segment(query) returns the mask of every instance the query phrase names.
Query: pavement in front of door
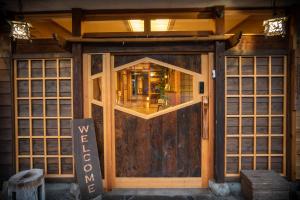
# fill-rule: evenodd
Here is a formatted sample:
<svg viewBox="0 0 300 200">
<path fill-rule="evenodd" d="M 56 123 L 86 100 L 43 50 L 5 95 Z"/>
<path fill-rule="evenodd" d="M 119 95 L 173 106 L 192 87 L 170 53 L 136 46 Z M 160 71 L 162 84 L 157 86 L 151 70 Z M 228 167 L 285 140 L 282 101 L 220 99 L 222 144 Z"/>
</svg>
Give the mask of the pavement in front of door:
<svg viewBox="0 0 300 200">
<path fill-rule="evenodd" d="M 110 192 L 104 194 L 102 199 L 105 200 L 244 200 L 244 199 L 239 192 L 233 192 L 228 196 L 224 197 L 220 197 L 216 196 L 208 189 L 115 189 Z M 46 200 L 75 200 L 74 196 L 70 192 L 70 184 L 58 183 L 46 183 Z"/>
</svg>

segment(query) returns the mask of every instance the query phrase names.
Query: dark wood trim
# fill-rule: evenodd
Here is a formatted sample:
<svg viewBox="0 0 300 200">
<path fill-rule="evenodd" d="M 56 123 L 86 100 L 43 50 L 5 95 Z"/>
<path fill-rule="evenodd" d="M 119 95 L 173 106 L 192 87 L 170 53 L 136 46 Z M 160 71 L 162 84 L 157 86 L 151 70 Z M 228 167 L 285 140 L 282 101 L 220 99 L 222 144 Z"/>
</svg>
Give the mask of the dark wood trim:
<svg viewBox="0 0 300 200">
<path fill-rule="evenodd" d="M 147 53 L 171 53 L 178 52 L 182 53 L 201 52 L 214 52 L 215 48 L 214 47 L 214 41 L 208 41 L 204 42 L 200 41 L 195 41 L 193 42 L 164 42 L 130 43 L 125 42 L 113 43 L 87 43 L 83 44 L 83 53 L 101 53 L 105 52 L 118 53 L 142 53 L 140 52 Z"/>
<path fill-rule="evenodd" d="M 296 71 L 296 65 L 295 60 L 296 62 L 295 50 L 291 49 L 288 57 L 287 68 L 287 87 L 286 112 L 287 110 L 286 117 L 286 149 L 286 177 L 290 180 L 295 176 L 292 171 L 292 164 L 296 164 L 296 160 L 292 160 L 293 155 L 292 155 L 294 144 L 293 144 L 296 139 L 296 125 L 293 121 L 293 116 L 296 111 L 295 101 L 293 100 L 295 96 L 295 79 L 297 74 Z"/>
<path fill-rule="evenodd" d="M 12 148 L 12 156 L 13 172 L 16 172 L 16 154 L 15 143 L 16 139 L 15 134 L 15 117 L 16 113 L 15 106 L 15 92 L 14 74 L 15 70 L 13 56 L 12 58 L 12 53 L 11 51 L 10 58 L 11 63 L 10 72 L 11 83 L 10 85 L 12 94 L 11 95 L 11 100 L 12 104 L 11 111 L 11 118 L 13 126 L 12 127 Z M 10 43 L 11 47 L 12 50 L 12 43 Z"/>
<path fill-rule="evenodd" d="M 148 28 L 148 32 L 146 28 L 145 31 L 146 32 L 104 32 L 100 33 L 100 32 L 91 33 L 87 33 L 83 34 L 83 38 L 113 38 L 132 37 L 147 37 L 148 40 L 148 37 L 169 37 L 171 36 L 176 37 L 180 37 L 197 36 L 206 37 L 213 34 L 213 32 L 211 31 L 170 31 L 164 32 L 166 31 L 159 32 L 161 31 L 154 32 L 150 32 L 149 27 Z M 146 23 L 147 19 L 145 22 L 145 26 L 146 24 Z"/>
<path fill-rule="evenodd" d="M 271 49 L 253 50 L 243 50 L 239 51 L 228 49 L 225 53 L 226 56 L 255 56 L 260 55 L 260 56 L 281 55 L 287 55 L 289 53 L 288 49 Z"/>
<path fill-rule="evenodd" d="M 82 9 L 78 8 L 72 8 L 72 35 L 75 36 L 81 36 L 81 30 L 82 14 Z"/>
<path fill-rule="evenodd" d="M 216 72 L 215 107 L 215 117 L 216 121 L 215 136 L 215 152 L 214 163 L 215 161 L 214 170 L 214 175 L 216 183 L 220 183 L 224 182 L 224 176 L 225 156 L 224 154 L 225 146 L 225 109 L 225 59 L 224 55 L 225 49 L 225 43 L 217 40 L 215 48 L 215 68 Z"/>
<path fill-rule="evenodd" d="M 297 127 L 296 129 L 297 121 L 296 123 L 297 117 L 297 112 L 299 112 L 297 109 L 297 66 L 297 62 L 298 46 L 297 37 L 299 30 L 299 26 L 297 22 L 300 20 L 299 7 L 298 5 L 291 7 L 290 13 L 291 15 L 289 19 L 289 53 L 287 71 L 288 69 L 287 88 L 287 131 L 287 138 L 286 143 L 287 149 L 286 154 L 286 174 L 289 179 L 295 181 L 297 176 L 297 152 L 296 148 L 297 144 Z"/>
<path fill-rule="evenodd" d="M 221 35 L 224 34 L 225 30 L 225 23 L 224 14 L 225 16 L 224 10 L 224 6 L 217 6 L 214 8 L 215 22 L 215 27 L 216 33 L 217 35 Z"/>
<path fill-rule="evenodd" d="M 226 51 L 228 49 L 230 49 L 237 45 L 239 42 L 242 36 L 242 32 L 241 31 L 237 33 L 232 36 L 228 39 L 226 40 L 225 47 Z"/>
<path fill-rule="evenodd" d="M 72 183 L 76 182 L 76 178 L 45 178 L 45 182 L 48 183 Z"/>
<path fill-rule="evenodd" d="M 240 182 L 240 177 L 238 176 L 236 177 L 225 177 L 224 181 L 225 179 L 225 182 Z"/>
<path fill-rule="evenodd" d="M 82 45 L 80 44 L 74 44 L 72 45 L 73 63 L 73 115 L 74 119 L 78 119 L 83 118 L 83 69 L 82 50 Z"/>
<path fill-rule="evenodd" d="M 33 53 L 27 54 L 17 53 L 12 56 L 13 59 L 48 59 L 53 58 L 51 59 L 56 58 L 68 58 L 72 57 L 72 54 L 70 53 Z"/>
</svg>

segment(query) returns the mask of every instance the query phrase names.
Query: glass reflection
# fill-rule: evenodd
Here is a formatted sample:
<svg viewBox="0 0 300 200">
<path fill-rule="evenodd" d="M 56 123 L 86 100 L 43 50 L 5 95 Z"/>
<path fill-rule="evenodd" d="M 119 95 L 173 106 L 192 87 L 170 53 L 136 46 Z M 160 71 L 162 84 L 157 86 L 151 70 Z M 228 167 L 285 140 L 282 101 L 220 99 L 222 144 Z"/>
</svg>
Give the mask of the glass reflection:
<svg viewBox="0 0 300 200">
<path fill-rule="evenodd" d="M 193 96 L 193 80 L 192 75 L 187 74 L 149 62 L 145 62 L 124 69 L 117 72 L 117 82 L 116 101 L 118 105 L 125 107 L 144 114 L 151 114 L 167 108 L 181 104 L 192 100 Z"/>
</svg>

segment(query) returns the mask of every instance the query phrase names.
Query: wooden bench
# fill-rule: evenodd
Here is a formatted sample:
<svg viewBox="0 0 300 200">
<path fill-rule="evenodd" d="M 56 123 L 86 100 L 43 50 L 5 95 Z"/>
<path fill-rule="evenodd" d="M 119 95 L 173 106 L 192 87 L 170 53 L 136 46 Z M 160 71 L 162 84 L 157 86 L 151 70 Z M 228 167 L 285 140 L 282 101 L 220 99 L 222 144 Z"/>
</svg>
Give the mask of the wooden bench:
<svg viewBox="0 0 300 200">
<path fill-rule="evenodd" d="M 280 174 L 273 172 L 275 171 L 263 170 L 242 170 L 240 174 L 242 190 L 243 194 L 247 200 L 288 200 L 289 198 L 289 185 L 288 181 L 283 178 Z"/>
</svg>

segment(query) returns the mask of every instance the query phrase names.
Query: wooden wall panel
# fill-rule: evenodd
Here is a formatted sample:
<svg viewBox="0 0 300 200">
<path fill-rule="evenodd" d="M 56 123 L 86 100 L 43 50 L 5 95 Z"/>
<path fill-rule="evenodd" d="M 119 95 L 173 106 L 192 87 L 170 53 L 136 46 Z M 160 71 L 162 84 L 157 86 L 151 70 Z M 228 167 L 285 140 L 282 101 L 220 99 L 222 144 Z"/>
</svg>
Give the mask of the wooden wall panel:
<svg viewBox="0 0 300 200">
<path fill-rule="evenodd" d="M 201 177 L 201 137 L 200 116 L 200 104 L 196 104 L 158 117 L 147 120 L 119 111 L 115 110 L 116 152 L 116 173 L 117 177 Z"/>
<path fill-rule="evenodd" d="M 72 142 L 70 122 L 73 117 L 73 110 L 72 63 L 72 58 L 62 58 L 60 59 L 52 57 L 47 59 L 21 59 L 14 60 L 14 76 L 15 112 L 14 116 L 15 120 L 16 172 L 27 169 L 38 167 L 44 169 L 46 178 L 54 177 L 65 178 L 71 178 L 74 176 Z"/>
<path fill-rule="evenodd" d="M 297 66 L 296 64 L 297 72 L 297 85 L 296 110 L 296 147 L 296 179 L 300 179 L 300 55 L 297 55 Z"/>
<path fill-rule="evenodd" d="M 104 138 L 103 119 L 103 108 L 100 106 L 92 104 L 92 109 L 91 107 L 92 113 L 92 117 L 94 121 L 96 134 L 96 138 L 98 147 L 98 154 L 100 158 L 101 171 L 103 178 L 105 178 L 104 167 Z"/>
<path fill-rule="evenodd" d="M 243 35 L 241 38 L 239 43 L 234 47 L 226 51 L 226 55 L 254 55 L 258 56 L 262 55 L 287 54 L 288 52 L 288 37 L 282 38 L 284 37 L 270 37 L 266 38 L 265 36 L 261 35 Z"/>
<path fill-rule="evenodd" d="M 286 110 L 287 102 L 286 100 L 287 96 L 287 57 L 283 55 L 277 56 L 227 56 L 225 60 L 226 78 L 225 76 L 226 114 L 226 122 L 225 120 L 226 132 L 225 143 L 226 147 L 225 154 L 226 158 L 225 165 L 226 165 L 225 174 L 228 177 L 238 176 L 240 171 L 244 169 L 266 169 L 273 170 L 286 176 L 287 169 L 286 168 L 287 151 L 286 145 L 287 131 L 286 120 L 287 114 Z"/>
<path fill-rule="evenodd" d="M 14 137 L 13 135 L 14 125 L 12 114 L 13 113 L 12 94 L 11 69 L 11 51 L 10 38 L 6 35 L 1 33 L 0 36 L 0 100 L 0 108 L 1 112 L 0 117 L 0 146 L 3 148 L 0 148 L 0 188 L 2 187 L 2 183 L 10 177 L 14 172 Z"/>
</svg>

